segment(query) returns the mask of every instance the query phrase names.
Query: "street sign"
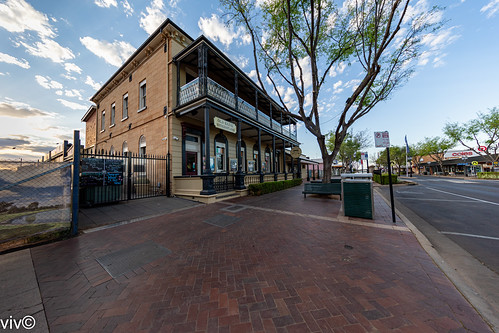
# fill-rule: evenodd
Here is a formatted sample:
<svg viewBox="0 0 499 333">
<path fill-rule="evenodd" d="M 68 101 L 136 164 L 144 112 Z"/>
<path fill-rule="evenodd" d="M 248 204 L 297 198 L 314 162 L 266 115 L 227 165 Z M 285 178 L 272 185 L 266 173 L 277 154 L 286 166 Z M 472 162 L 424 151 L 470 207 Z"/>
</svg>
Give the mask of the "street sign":
<svg viewBox="0 0 499 333">
<path fill-rule="evenodd" d="M 472 161 L 471 165 L 472 164 L 474 166 L 478 165 L 478 161 Z"/>
<path fill-rule="evenodd" d="M 387 131 L 383 131 L 385 132 L 374 132 L 375 142 L 375 147 L 389 148 L 390 147 L 389 132 Z"/>
<path fill-rule="evenodd" d="M 368 160 L 368 152 L 361 152 L 361 161 L 364 160 Z"/>
<path fill-rule="evenodd" d="M 479 146 L 478 150 L 484 152 L 486 152 L 487 151 L 487 147 L 485 146 Z"/>
</svg>

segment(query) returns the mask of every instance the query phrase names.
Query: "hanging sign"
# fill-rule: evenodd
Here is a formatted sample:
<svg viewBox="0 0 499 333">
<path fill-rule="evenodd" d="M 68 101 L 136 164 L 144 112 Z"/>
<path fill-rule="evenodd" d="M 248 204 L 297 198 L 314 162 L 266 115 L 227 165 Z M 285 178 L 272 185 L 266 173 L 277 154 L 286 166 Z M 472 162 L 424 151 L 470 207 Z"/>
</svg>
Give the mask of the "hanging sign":
<svg viewBox="0 0 499 333">
<path fill-rule="evenodd" d="M 301 148 L 297 146 L 296 146 L 292 148 L 290 153 L 293 158 L 299 158 L 301 156 L 302 152 Z"/>
<path fill-rule="evenodd" d="M 219 129 L 227 131 L 231 133 L 235 133 L 237 132 L 236 125 L 231 122 L 227 121 L 217 117 L 214 117 L 214 126 Z"/>
<path fill-rule="evenodd" d="M 375 140 L 375 147 L 377 148 L 379 147 L 386 148 L 390 147 L 389 132 L 387 131 L 383 131 L 385 132 L 374 132 Z"/>
</svg>

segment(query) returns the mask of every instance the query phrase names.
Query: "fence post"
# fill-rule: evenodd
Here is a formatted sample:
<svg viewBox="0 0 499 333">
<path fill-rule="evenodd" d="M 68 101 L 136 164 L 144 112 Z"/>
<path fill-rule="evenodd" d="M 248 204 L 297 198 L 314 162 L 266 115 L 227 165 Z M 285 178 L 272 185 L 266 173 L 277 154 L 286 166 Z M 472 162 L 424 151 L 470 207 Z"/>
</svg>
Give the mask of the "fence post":
<svg viewBox="0 0 499 333">
<path fill-rule="evenodd" d="M 131 166 L 132 161 L 131 157 L 131 153 L 127 152 L 128 161 L 127 170 L 127 200 L 131 200 L 132 188 L 132 183 L 131 185 L 132 179 L 131 175 L 132 169 L 132 164 Z"/>
<path fill-rule="evenodd" d="M 71 235 L 74 236 L 78 234 L 78 225 L 79 203 L 79 191 L 80 157 L 80 134 L 78 130 L 75 130 L 74 133 L 73 156 L 73 166 L 72 189 L 72 216 Z"/>
<path fill-rule="evenodd" d="M 171 195 L 170 182 L 170 152 L 167 153 L 166 164 L 166 193 L 167 197 L 170 197 Z"/>
</svg>

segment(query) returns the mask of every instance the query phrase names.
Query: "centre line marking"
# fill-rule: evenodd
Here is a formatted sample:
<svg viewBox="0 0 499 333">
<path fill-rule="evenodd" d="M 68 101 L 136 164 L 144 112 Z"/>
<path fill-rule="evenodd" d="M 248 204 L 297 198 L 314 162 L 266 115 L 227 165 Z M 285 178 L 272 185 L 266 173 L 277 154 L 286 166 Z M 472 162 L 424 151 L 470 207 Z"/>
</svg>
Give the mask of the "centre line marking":
<svg viewBox="0 0 499 333">
<path fill-rule="evenodd" d="M 454 235 L 471 237 L 478 238 L 495 240 L 499 240 L 499 238 L 498 237 L 494 237 L 478 235 L 462 233 L 452 232 L 448 232 L 442 231 L 439 233 L 443 234 Z"/>
<path fill-rule="evenodd" d="M 427 187 L 428 189 L 433 190 L 439 192 L 448 194 L 461 197 L 472 200 L 476 201 L 490 204 L 494 205 L 499 206 L 499 203 L 492 202 L 475 198 L 462 195 L 449 192 L 441 190 L 436 189 L 431 187 Z"/>
</svg>

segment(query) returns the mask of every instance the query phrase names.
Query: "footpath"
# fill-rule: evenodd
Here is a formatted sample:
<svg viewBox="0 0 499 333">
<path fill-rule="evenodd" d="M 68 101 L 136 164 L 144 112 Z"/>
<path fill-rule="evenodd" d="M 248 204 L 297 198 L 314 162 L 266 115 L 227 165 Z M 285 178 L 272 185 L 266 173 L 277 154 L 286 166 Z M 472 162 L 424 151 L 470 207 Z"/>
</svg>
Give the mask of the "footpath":
<svg viewBox="0 0 499 333">
<path fill-rule="evenodd" d="M 7 254 L 0 255 L 0 332 L 286 332 L 493 332 L 488 325 L 435 264 L 403 221 L 391 222 L 391 210 L 379 195 L 375 194 L 375 220 L 343 217 L 339 199 L 308 195 L 306 200 L 301 193 L 303 185 L 294 188 L 258 197 L 244 197 L 208 205 L 187 205 L 179 210 L 151 214 L 147 207 L 172 204 L 159 201 L 146 204 L 120 205 L 120 214 L 127 214 L 127 206 L 135 216 L 154 216 L 141 222 L 135 217 L 116 227 L 99 227 L 74 238 Z M 87 212 L 87 217 L 102 224 L 110 222 L 94 212 Z M 20 329 L 1 327 L 10 323 L 20 323 Z M 36 322 L 30 331 L 22 328 L 33 324 L 31 315 Z"/>
</svg>

